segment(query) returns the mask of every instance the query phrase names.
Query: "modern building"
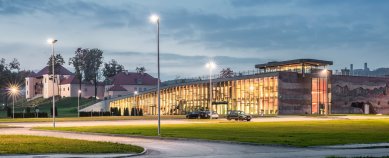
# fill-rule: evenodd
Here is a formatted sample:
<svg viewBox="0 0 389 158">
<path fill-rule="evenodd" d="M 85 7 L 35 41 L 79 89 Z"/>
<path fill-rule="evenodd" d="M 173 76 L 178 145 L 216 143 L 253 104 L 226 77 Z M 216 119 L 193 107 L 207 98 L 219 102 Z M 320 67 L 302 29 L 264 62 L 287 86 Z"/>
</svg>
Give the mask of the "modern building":
<svg viewBox="0 0 389 158">
<path fill-rule="evenodd" d="M 185 114 L 191 111 L 212 109 L 220 114 L 226 114 L 230 110 L 241 110 L 253 115 L 296 114 L 325 114 L 348 113 L 374 113 L 389 114 L 389 78 L 385 77 L 375 77 L 343 75 L 333 75 L 332 71 L 326 68 L 334 62 L 329 61 L 310 59 L 299 59 L 279 62 L 272 62 L 255 65 L 256 71 L 248 74 L 236 73 L 226 78 L 220 77 L 213 77 L 212 100 L 212 107 L 209 107 L 209 80 L 206 78 L 200 78 L 196 80 L 180 80 L 170 81 L 162 83 L 161 92 L 161 114 L 166 115 L 172 115 Z M 132 94 L 116 98 L 109 101 L 112 108 L 120 108 L 123 114 L 125 108 L 141 110 L 147 115 L 157 115 L 157 102 L 156 89 L 144 91 L 135 96 Z"/>
</svg>

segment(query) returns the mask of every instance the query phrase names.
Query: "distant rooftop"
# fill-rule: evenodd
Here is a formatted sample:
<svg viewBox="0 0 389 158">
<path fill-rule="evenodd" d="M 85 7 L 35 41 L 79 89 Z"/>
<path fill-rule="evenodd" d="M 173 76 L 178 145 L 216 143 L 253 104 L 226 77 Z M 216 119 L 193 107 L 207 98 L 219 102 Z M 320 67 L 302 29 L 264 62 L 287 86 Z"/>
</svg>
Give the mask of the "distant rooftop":
<svg viewBox="0 0 389 158">
<path fill-rule="evenodd" d="M 39 77 L 44 75 L 49 74 L 49 66 L 47 66 L 38 72 L 30 75 L 29 77 Z M 57 74 L 56 75 L 60 74 L 58 75 L 73 75 L 73 73 L 68 70 L 64 67 L 63 66 L 59 66 L 58 70 L 60 71 L 56 73 L 59 73 Z"/>
<path fill-rule="evenodd" d="M 294 59 L 296 60 L 278 61 L 274 61 L 263 64 L 259 64 L 255 65 L 255 68 L 262 69 L 264 69 L 270 67 L 274 67 L 290 65 L 300 65 L 304 64 L 306 66 L 322 66 L 333 65 L 333 62 L 331 61 L 320 60 L 314 59 Z"/>
</svg>

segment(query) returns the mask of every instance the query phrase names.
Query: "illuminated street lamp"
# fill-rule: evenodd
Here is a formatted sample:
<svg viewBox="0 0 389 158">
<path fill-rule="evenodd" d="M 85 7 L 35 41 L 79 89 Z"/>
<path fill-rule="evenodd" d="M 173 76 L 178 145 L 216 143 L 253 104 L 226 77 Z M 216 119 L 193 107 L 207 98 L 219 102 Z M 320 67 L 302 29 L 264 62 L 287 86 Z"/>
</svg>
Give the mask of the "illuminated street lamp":
<svg viewBox="0 0 389 158">
<path fill-rule="evenodd" d="M 327 115 L 328 113 L 329 108 L 328 107 L 328 91 L 327 93 L 328 89 L 328 69 L 326 68 L 324 69 L 320 72 L 320 76 L 323 76 L 325 80 L 326 85 L 325 88 L 326 88 L 324 92 L 326 93 L 326 100 L 325 98 L 323 102 L 324 104 L 324 110 L 325 110 L 324 114 Z M 319 104 L 320 102 L 320 93 L 319 95 Z"/>
<path fill-rule="evenodd" d="M 150 16 L 150 21 L 155 24 L 157 24 L 157 62 L 158 80 L 157 86 L 158 108 L 158 134 L 160 137 L 161 132 L 160 131 L 160 114 L 161 116 L 160 107 L 160 57 L 159 48 L 160 24 L 160 18 L 159 16 L 154 14 Z"/>
<path fill-rule="evenodd" d="M 52 108 L 53 122 L 53 126 L 55 129 L 55 93 L 54 89 L 55 75 L 55 59 L 54 44 L 59 40 L 52 39 L 48 39 L 47 41 L 52 47 L 52 74 L 53 78 L 51 79 L 53 79 L 52 86 L 52 94 L 53 92 L 52 101 L 53 99 L 52 104 L 52 106 L 53 110 Z"/>
<path fill-rule="evenodd" d="M 132 108 L 134 111 L 134 115 L 137 116 L 136 103 L 136 95 L 138 95 L 138 91 L 134 91 L 134 101 L 133 108 Z"/>
<path fill-rule="evenodd" d="M 15 117 L 15 99 L 18 94 L 19 96 L 19 87 L 16 85 L 11 85 L 9 89 L 9 93 L 12 97 L 13 101 L 13 120 Z"/>
<path fill-rule="evenodd" d="M 209 108 L 208 108 L 210 112 L 211 115 L 212 113 L 212 100 L 213 96 L 212 95 L 213 91 L 212 82 L 212 70 L 216 68 L 216 64 L 212 61 L 211 61 L 206 64 L 206 68 L 210 69 L 209 70 L 209 84 L 210 82 L 209 87 Z M 212 119 L 212 117 L 209 118 Z"/>
<path fill-rule="evenodd" d="M 82 91 L 80 90 L 78 90 L 78 117 L 80 117 L 80 98 Z"/>
</svg>

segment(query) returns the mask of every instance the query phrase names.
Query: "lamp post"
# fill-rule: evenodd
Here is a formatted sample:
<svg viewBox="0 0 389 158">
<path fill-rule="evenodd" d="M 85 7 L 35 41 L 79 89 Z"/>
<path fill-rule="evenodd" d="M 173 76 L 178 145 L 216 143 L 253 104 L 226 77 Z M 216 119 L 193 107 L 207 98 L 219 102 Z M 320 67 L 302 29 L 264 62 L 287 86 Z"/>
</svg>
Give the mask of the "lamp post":
<svg viewBox="0 0 389 158">
<path fill-rule="evenodd" d="M 80 117 L 80 110 L 79 112 L 80 108 L 80 100 L 81 92 L 83 91 L 79 90 L 78 91 L 78 117 Z"/>
<path fill-rule="evenodd" d="M 134 99 L 133 108 L 132 108 L 134 111 L 134 115 L 137 116 L 136 103 L 136 96 L 138 93 L 138 91 L 134 91 Z"/>
<path fill-rule="evenodd" d="M 52 109 L 53 121 L 53 126 L 55 129 L 55 113 L 56 115 L 55 110 L 55 91 L 54 89 L 55 85 L 54 87 L 55 77 L 55 59 L 54 44 L 59 40 L 52 39 L 48 39 L 47 43 L 51 44 L 52 48 L 52 77 L 53 75 L 52 90 L 53 95 L 52 98 L 52 107 L 53 111 Z"/>
<path fill-rule="evenodd" d="M 19 91 L 17 86 L 11 86 L 10 89 L 10 93 L 12 97 L 13 101 L 13 120 L 15 117 L 15 98 L 17 94 L 18 96 Z"/>
<path fill-rule="evenodd" d="M 212 93 L 213 95 L 212 79 L 212 71 L 215 67 L 216 69 L 216 64 L 212 61 L 211 61 L 206 64 L 206 68 L 210 69 L 209 70 L 209 108 L 208 108 L 211 115 L 212 113 L 212 101 L 213 97 Z M 212 119 L 212 117 L 209 118 Z"/>
<path fill-rule="evenodd" d="M 159 137 L 161 135 L 160 126 L 160 117 L 161 113 L 160 106 L 160 58 L 159 45 L 160 27 L 160 19 L 158 15 L 154 15 L 150 16 L 150 21 L 157 24 L 157 61 L 158 81 L 157 86 L 158 108 L 158 133 Z"/>
<path fill-rule="evenodd" d="M 323 89 L 323 94 L 324 92 L 326 93 L 325 96 L 327 97 L 323 98 L 324 108 L 324 114 L 327 115 L 328 113 L 329 108 L 328 107 L 328 91 L 327 93 L 328 87 L 328 71 L 326 68 L 322 70 L 321 75 L 322 76 L 324 76 L 325 86 Z M 320 104 L 320 99 L 319 102 Z M 324 89 L 325 87 L 325 91 Z M 323 85 L 324 87 L 324 84 Z M 319 95 L 320 97 L 320 94 Z"/>
</svg>

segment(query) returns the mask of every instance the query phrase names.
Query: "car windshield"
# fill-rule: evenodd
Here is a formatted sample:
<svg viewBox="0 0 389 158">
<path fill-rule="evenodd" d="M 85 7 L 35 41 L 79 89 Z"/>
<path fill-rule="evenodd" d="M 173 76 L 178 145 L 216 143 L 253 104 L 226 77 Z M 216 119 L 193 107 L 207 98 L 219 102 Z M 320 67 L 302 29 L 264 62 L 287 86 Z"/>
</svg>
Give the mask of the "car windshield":
<svg viewBox="0 0 389 158">
<path fill-rule="evenodd" d="M 239 114 L 244 115 L 246 114 L 242 111 L 239 111 Z"/>
</svg>

